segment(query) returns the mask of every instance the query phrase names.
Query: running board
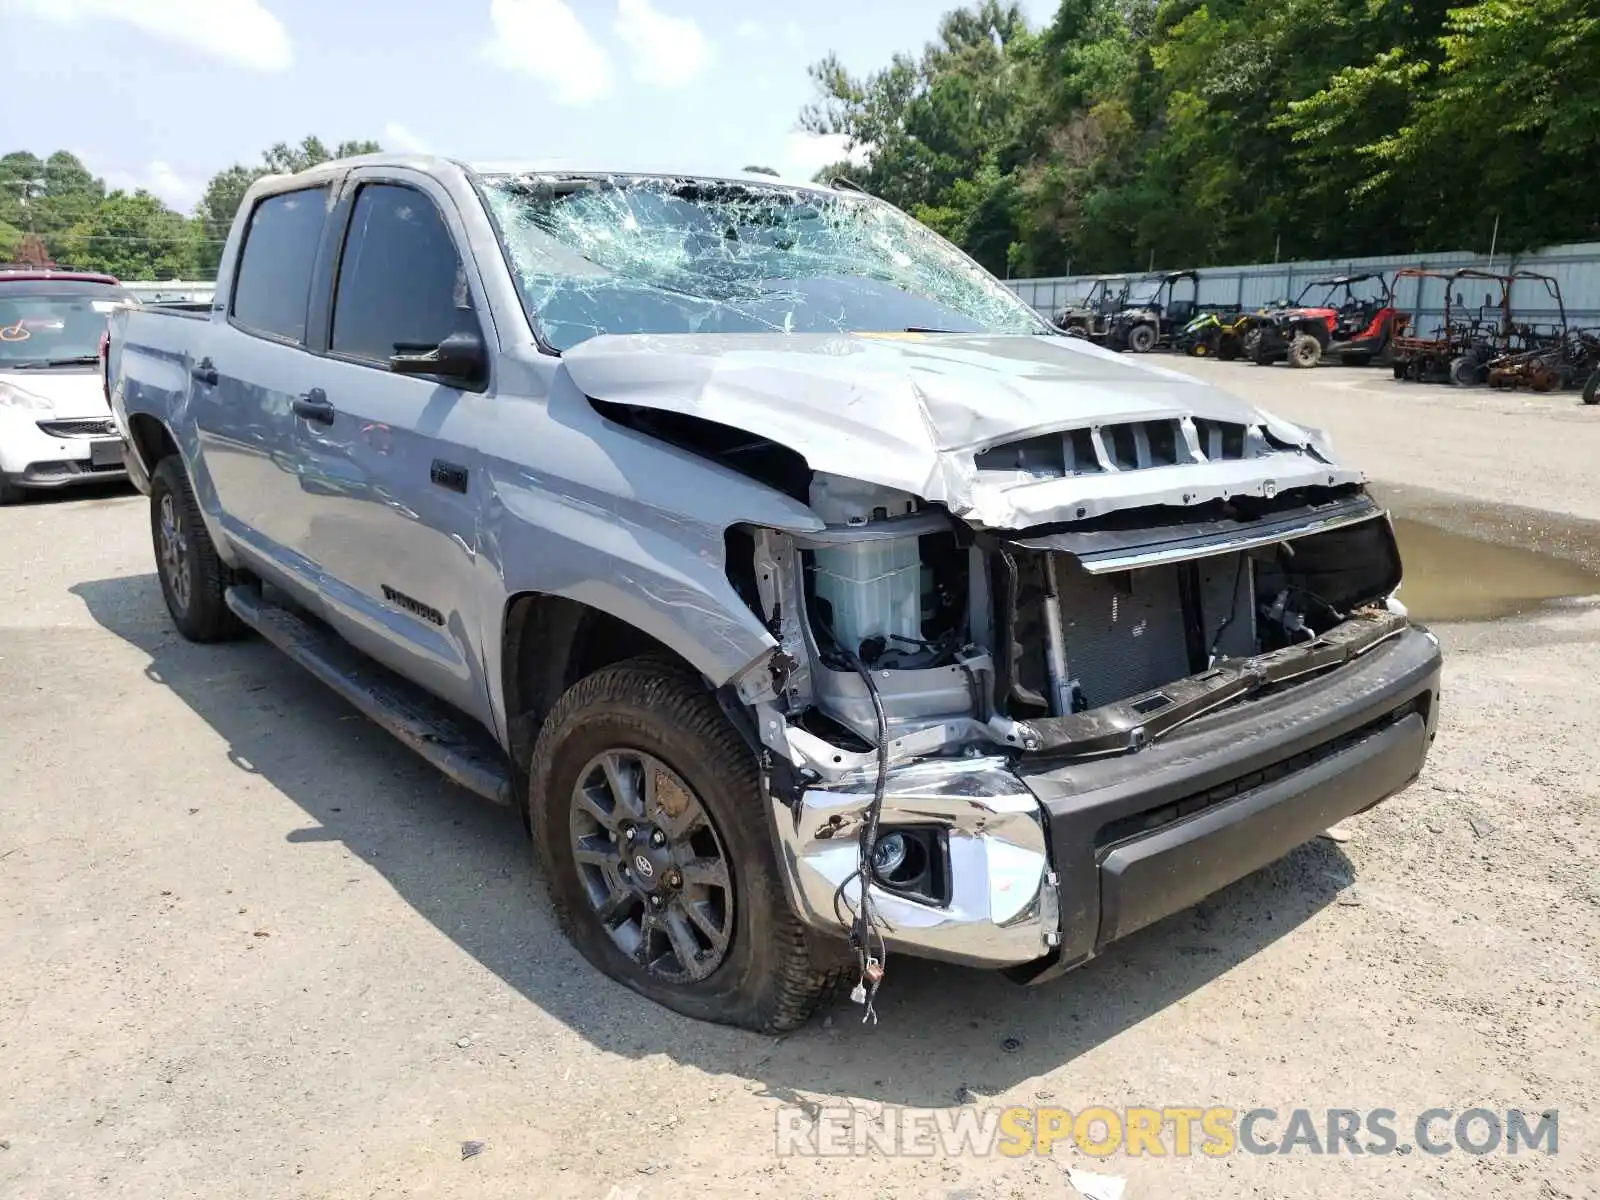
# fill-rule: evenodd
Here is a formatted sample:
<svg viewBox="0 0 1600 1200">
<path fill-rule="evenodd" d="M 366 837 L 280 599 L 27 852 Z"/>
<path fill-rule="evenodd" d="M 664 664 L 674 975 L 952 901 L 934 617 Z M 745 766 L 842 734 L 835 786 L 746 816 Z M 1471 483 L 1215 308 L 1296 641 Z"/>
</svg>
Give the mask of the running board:
<svg viewBox="0 0 1600 1200">
<path fill-rule="evenodd" d="M 513 791 L 505 757 L 492 738 L 456 710 L 355 649 L 334 633 L 269 600 L 253 585 L 233 585 L 226 590 L 227 605 L 241 620 L 456 783 L 498 804 L 511 805 Z"/>
</svg>

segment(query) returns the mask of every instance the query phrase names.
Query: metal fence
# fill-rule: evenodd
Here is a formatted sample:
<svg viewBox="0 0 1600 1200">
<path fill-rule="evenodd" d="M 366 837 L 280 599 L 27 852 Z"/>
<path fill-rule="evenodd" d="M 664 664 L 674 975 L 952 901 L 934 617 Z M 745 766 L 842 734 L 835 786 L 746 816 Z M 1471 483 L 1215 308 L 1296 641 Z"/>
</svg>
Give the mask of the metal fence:
<svg viewBox="0 0 1600 1200">
<path fill-rule="evenodd" d="M 182 302 L 208 302 L 214 297 L 216 281 L 173 280 L 163 281 L 135 281 L 123 281 L 121 285 L 145 303 Z"/>
<path fill-rule="evenodd" d="M 1578 327 L 1600 326 L 1600 242 L 1554 246 L 1526 254 L 1486 256 L 1464 251 L 1200 268 L 1199 303 L 1250 311 L 1279 300 L 1294 300 L 1308 282 L 1336 275 L 1375 271 L 1390 275 L 1404 266 L 1446 272 L 1467 266 L 1496 273 L 1526 270 L 1552 276 L 1558 283 L 1569 326 Z M 1094 276 L 1062 277 L 1008 280 L 1008 285 L 1045 317 L 1051 317 L 1075 295 L 1083 295 Z M 1396 307 L 1413 314 L 1413 327 L 1427 329 L 1442 318 L 1444 301 L 1442 280 L 1409 278 L 1401 281 L 1395 297 Z M 1513 286 L 1511 300 L 1515 321 L 1545 326 L 1557 320 L 1557 307 L 1542 284 L 1524 279 Z M 1484 300 L 1485 281 L 1459 280 L 1456 289 L 1466 307 L 1475 311 Z M 1498 303 L 1498 287 L 1490 284 Z M 1136 279 L 1142 272 L 1127 272 Z"/>
</svg>

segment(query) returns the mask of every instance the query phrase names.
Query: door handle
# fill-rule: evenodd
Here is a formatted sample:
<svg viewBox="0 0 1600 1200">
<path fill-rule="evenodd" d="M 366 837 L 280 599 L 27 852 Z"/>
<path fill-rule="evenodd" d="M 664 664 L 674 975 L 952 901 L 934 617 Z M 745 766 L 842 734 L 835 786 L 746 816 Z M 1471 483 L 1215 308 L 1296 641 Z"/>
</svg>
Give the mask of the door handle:
<svg viewBox="0 0 1600 1200">
<path fill-rule="evenodd" d="M 219 381 L 219 375 L 210 357 L 203 358 L 191 368 L 191 376 L 193 380 L 208 386 L 216 386 Z"/>
<path fill-rule="evenodd" d="M 295 398 L 292 403 L 292 409 L 295 414 L 311 422 L 331 425 L 335 420 L 336 411 L 323 390 L 319 388 L 313 388 L 307 394 Z"/>
</svg>

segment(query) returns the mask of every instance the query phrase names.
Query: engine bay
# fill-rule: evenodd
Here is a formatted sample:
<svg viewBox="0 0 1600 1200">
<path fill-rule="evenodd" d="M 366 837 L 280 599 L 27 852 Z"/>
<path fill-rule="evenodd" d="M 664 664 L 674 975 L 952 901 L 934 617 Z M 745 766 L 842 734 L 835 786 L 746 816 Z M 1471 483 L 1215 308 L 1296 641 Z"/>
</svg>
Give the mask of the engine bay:
<svg viewBox="0 0 1600 1200">
<path fill-rule="evenodd" d="M 1315 646 L 1322 661 L 1335 643 L 1347 654 L 1403 624 L 1387 608 L 1400 581 L 1399 557 L 1387 515 L 1358 487 L 1305 489 L 1262 502 L 1119 513 L 1115 520 L 1017 532 L 981 530 L 905 493 L 819 474 L 811 482 L 810 503 L 827 528 L 805 535 L 739 527 L 729 533 L 729 577 L 779 641 L 761 737 L 827 779 L 875 763 L 880 746 L 891 759 L 962 752 L 985 743 L 1023 752 L 1102 754 L 1137 749 L 1144 739 L 1240 694 L 1235 666 L 1277 654 L 1284 662 Z M 1273 683 L 1264 667 L 1248 676 L 1257 688 Z M 1353 621 L 1359 639 L 1336 634 Z M 746 680 L 742 694 L 763 691 Z"/>
</svg>

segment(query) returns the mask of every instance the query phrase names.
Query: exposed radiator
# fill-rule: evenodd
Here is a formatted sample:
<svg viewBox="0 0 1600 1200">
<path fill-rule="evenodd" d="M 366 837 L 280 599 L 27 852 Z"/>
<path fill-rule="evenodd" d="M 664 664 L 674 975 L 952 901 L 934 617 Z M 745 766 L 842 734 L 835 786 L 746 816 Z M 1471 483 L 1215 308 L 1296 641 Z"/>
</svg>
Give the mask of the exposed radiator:
<svg viewBox="0 0 1600 1200">
<path fill-rule="evenodd" d="M 1077 681 L 1083 705 L 1092 708 L 1147 691 L 1192 674 L 1178 574 L 1185 565 L 1167 565 L 1102 576 L 1088 575 L 1063 555 L 1056 566 L 1063 625 L 1067 678 Z M 1241 555 L 1208 557 L 1197 564 L 1204 633 L 1207 646 L 1221 632 L 1217 655 L 1225 657 L 1253 654 L 1256 645 L 1252 597 L 1253 581 L 1248 561 L 1239 574 Z M 1222 628 L 1231 611 L 1234 619 Z"/>
</svg>

